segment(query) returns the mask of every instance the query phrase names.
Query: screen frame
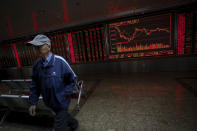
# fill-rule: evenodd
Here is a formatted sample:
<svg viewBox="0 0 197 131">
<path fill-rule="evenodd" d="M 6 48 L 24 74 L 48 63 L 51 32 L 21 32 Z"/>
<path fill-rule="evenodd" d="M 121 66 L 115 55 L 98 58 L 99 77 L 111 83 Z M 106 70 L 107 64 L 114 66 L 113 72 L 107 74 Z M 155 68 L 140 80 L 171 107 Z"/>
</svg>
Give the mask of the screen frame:
<svg viewBox="0 0 197 131">
<path fill-rule="evenodd" d="M 108 43 L 108 49 L 109 55 L 115 55 L 128 54 L 137 53 L 141 53 L 145 52 L 144 53 L 156 51 L 166 51 L 173 50 L 173 55 L 175 52 L 174 53 L 175 49 L 175 46 L 174 48 L 175 44 L 174 39 L 175 33 L 174 35 L 175 29 L 174 31 L 175 27 L 175 16 L 174 12 L 170 11 L 162 13 L 151 14 L 145 15 L 134 16 L 130 17 L 122 18 L 112 21 L 109 23 L 107 23 L 107 27 L 106 25 L 108 36 L 107 35 Z M 136 51 L 125 52 L 113 53 L 111 51 L 111 47 L 110 30 L 110 24 L 121 22 L 127 21 L 135 19 L 140 19 L 148 17 L 152 17 L 157 16 L 165 15 L 169 14 L 171 18 L 170 25 L 170 44 L 171 46 L 169 48 L 157 49 L 140 50 Z M 145 55 L 144 57 L 146 57 Z"/>
</svg>

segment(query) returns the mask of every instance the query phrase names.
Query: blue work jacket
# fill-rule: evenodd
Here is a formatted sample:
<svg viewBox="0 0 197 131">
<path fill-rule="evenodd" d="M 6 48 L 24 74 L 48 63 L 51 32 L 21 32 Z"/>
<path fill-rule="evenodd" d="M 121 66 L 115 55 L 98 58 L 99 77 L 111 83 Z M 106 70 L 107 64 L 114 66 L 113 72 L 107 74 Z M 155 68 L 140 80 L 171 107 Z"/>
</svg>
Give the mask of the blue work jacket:
<svg viewBox="0 0 197 131">
<path fill-rule="evenodd" d="M 43 62 L 42 58 L 39 59 L 34 63 L 32 71 L 32 82 L 30 86 L 30 92 L 29 101 L 31 105 L 37 105 L 37 103 L 39 99 L 40 94 L 42 95 L 45 105 L 52 109 L 56 111 L 58 110 L 67 109 L 70 103 L 70 96 L 72 93 L 77 81 L 77 77 L 67 62 L 63 57 L 56 55 L 52 53 L 51 59 L 47 65 L 44 65 Z"/>
</svg>

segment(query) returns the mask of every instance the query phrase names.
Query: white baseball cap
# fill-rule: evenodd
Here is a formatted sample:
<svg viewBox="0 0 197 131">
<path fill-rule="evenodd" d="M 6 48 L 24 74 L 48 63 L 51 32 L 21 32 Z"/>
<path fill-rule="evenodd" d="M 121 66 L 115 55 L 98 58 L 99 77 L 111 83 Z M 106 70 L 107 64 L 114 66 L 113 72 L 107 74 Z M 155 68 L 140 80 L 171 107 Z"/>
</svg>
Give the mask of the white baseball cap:
<svg viewBox="0 0 197 131">
<path fill-rule="evenodd" d="M 50 40 L 47 36 L 42 34 L 37 34 L 39 35 L 36 35 L 32 41 L 26 42 L 29 44 L 31 44 L 35 46 L 39 46 L 44 45 L 44 44 L 51 45 L 51 41 Z"/>
</svg>

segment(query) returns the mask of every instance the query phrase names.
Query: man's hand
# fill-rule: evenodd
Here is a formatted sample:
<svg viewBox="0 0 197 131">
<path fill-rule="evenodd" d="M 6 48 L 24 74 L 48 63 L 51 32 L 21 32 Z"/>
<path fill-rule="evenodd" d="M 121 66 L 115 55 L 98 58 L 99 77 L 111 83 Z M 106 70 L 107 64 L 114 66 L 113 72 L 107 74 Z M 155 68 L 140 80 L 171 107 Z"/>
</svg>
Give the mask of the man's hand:
<svg viewBox="0 0 197 131">
<path fill-rule="evenodd" d="M 36 114 L 36 105 L 33 105 L 29 107 L 29 113 L 31 116 L 35 116 Z"/>
</svg>

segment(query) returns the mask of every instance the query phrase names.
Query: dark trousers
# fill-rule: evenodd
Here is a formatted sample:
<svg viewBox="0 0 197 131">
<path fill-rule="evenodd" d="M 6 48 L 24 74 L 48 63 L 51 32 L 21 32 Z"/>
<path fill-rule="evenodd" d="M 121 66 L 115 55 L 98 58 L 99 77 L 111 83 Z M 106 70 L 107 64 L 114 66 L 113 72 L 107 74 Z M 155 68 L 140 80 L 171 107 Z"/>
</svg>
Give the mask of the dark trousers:
<svg viewBox="0 0 197 131">
<path fill-rule="evenodd" d="M 63 110 L 55 112 L 56 114 L 54 121 L 54 131 L 68 131 L 69 128 L 68 127 L 72 128 L 71 129 L 71 130 L 77 128 L 78 126 L 78 121 L 71 116 L 67 111 L 68 110 Z"/>
</svg>

